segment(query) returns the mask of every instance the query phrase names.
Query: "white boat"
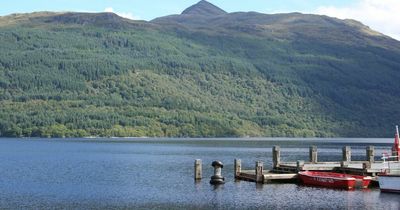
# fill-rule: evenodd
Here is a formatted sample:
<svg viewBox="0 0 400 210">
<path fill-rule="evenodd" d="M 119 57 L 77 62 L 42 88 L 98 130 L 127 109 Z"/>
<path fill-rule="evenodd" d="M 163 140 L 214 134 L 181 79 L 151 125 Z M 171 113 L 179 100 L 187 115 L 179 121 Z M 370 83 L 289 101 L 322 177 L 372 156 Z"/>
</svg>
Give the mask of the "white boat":
<svg viewBox="0 0 400 210">
<path fill-rule="evenodd" d="M 385 167 L 385 170 L 381 173 L 379 174 L 378 179 L 380 188 L 382 192 L 389 192 L 400 193 L 400 165 L 399 161 L 400 155 L 399 135 L 398 126 L 396 126 L 395 142 L 393 147 L 392 150 L 392 156 L 387 155 L 383 155 L 382 160 L 383 158 L 383 163 Z"/>
<path fill-rule="evenodd" d="M 378 178 L 380 188 L 381 192 L 387 192 L 400 193 L 400 174 L 398 175 L 386 174 L 384 175 L 379 175 Z"/>
</svg>

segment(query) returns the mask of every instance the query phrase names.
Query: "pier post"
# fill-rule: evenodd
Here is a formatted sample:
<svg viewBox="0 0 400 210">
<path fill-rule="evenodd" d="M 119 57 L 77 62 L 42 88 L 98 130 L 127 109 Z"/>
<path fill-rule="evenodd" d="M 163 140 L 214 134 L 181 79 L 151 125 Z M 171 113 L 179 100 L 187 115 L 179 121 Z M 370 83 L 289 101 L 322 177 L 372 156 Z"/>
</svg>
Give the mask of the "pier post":
<svg viewBox="0 0 400 210">
<path fill-rule="evenodd" d="M 297 171 L 302 171 L 304 167 L 304 163 L 305 164 L 303 160 L 298 160 L 296 163 L 297 167 Z"/>
<path fill-rule="evenodd" d="M 344 146 L 342 150 L 342 161 L 349 162 L 351 162 L 351 147 L 349 146 Z"/>
<path fill-rule="evenodd" d="M 374 146 L 369 146 L 366 148 L 366 152 L 367 160 L 368 162 L 373 163 L 374 161 Z"/>
<path fill-rule="evenodd" d="M 363 170 L 371 169 L 371 162 L 367 161 L 368 162 L 364 162 L 362 166 L 363 168 Z"/>
<path fill-rule="evenodd" d="M 196 159 L 194 165 L 194 178 L 197 182 L 197 180 L 201 180 L 202 178 L 202 160 L 200 159 Z"/>
<path fill-rule="evenodd" d="M 341 161 L 340 164 L 341 168 L 344 169 L 342 168 L 347 168 L 349 163 L 350 162 L 345 161 Z"/>
<path fill-rule="evenodd" d="M 241 172 L 241 160 L 239 159 L 235 159 L 234 164 L 234 177 L 237 178 L 237 177 Z"/>
<path fill-rule="evenodd" d="M 311 146 L 309 149 L 309 158 L 311 163 L 317 163 L 318 159 L 317 161 L 317 146 Z"/>
<path fill-rule="evenodd" d="M 256 172 L 256 183 L 263 183 L 263 162 L 261 161 L 256 161 L 255 174 Z"/>
<path fill-rule="evenodd" d="M 280 146 L 273 146 L 272 150 L 273 156 L 273 168 L 275 168 L 279 167 L 280 163 Z"/>
</svg>

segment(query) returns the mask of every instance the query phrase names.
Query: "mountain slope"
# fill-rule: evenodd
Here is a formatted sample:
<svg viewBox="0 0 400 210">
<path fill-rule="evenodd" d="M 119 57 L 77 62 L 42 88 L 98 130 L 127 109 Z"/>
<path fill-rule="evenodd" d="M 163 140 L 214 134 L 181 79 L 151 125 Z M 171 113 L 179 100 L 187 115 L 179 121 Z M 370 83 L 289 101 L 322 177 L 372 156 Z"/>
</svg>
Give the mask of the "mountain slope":
<svg viewBox="0 0 400 210">
<path fill-rule="evenodd" d="M 391 129 L 399 118 L 400 43 L 355 21 L 295 13 L 271 15 L 256 13 L 228 13 L 203 0 L 180 14 L 158 18 L 149 22 L 127 20 L 110 13 L 89 14 L 83 13 L 40 13 L 13 15 L 0 18 L 0 129 L 0 136 L 87 136 L 91 135 L 112 136 L 350 136 L 391 136 Z"/>
<path fill-rule="evenodd" d="M 208 2 L 204 0 L 201 0 L 201 1 L 194 5 L 186 9 L 182 12 L 182 15 L 192 15 L 211 16 L 222 15 L 227 14 L 225 11 Z"/>
</svg>

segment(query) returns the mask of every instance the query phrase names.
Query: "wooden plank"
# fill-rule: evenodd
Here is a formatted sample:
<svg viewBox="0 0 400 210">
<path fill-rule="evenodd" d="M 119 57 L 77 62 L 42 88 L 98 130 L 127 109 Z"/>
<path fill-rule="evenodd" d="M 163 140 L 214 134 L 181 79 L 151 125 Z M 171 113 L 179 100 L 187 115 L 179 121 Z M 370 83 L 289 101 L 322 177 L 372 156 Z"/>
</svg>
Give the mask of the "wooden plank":
<svg viewBox="0 0 400 210">
<path fill-rule="evenodd" d="M 297 173 L 285 174 L 267 173 L 269 174 L 264 174 L 264 180 L 288 180 L 297 179 L 298 174 Z"/>
<path fill-rule="evenodd" d="M 279 180 L 293 180 L 297 179 L 297 173 L 283 174 L 276 173 L 272 173 L 268 172 L 270 173 L 263 174 L 263 183 L 265 183 L 272 180 L 278 181 Z M 237 179 L 255 182 L 257 182 L 257 177 L 254 170 L 248 172 L 251 172 L 249 173 L 241 172 L 241 173 L 237 175 Z"/>
<path fill-rule="evenodd" d="M 331 171 L 335 169 L 336 168 L 338 167 L 336 166 L 305 166 L 304 165 L 303 170 L 316 171 Z"/>
<path fill-rule="evenodd" d="M 237 179 L 249 181 L 251 181 L 255 182 L 256 180 L 256 175 L 254 174 L 249 174 L 241 172 L 241 174 L 240 172 L 237 176 Z"/>
<path fill-rule="evenodd" d="M 255 170 L 253 169 L 251 170 L 242 170 L 240 174 L 251 174 L 255 175 Z"/>
</svg>

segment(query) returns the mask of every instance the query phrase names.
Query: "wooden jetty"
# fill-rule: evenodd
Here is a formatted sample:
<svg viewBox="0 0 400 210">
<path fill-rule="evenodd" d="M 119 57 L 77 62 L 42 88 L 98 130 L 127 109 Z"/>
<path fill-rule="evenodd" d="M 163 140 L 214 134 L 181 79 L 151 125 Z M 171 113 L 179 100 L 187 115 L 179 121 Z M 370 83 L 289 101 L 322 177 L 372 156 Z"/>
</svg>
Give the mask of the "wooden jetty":
<svg viewBox="0 0 400 210">
<path fill-rule="evenodd" d="M 300 160 L 293 162 L 280 162 L 281 153 L 279 145 L 272 148 L 273 160 L 272 170 L 264 170 L 263 162 L 257 161 L 253 170 L 242 170 L 241 161 L 240 159 L 235 159 L 234 166 L 234 171 L 235 179 L 242 180 L 251 181 L 259 183 L 266 183 L 274 181 L 297 181 L 297 175 L 299 171 L 304 171 L 308 170 L 313 171 L 328 171 L 369 176 L 376 177 L 377 173 L 381 172 L 387 168 L 387 162 L 379 161 L 374 161 L 375 151 L 373 146 L 366 147 L 366 157 L 365 161 L 351 161 L 351 148 L 348 146 L 343 147 L 342 152 L 342 160 L 337 162 L 318 162 L 318 152 L 316 146 L 311 146 L 309 150 L 309 161 L 307 162 Z M 391 161 L 390 164 L 395 165 L 400 165 L 400 163 L 397 159 L 396 161 Z"/>
</svg>

